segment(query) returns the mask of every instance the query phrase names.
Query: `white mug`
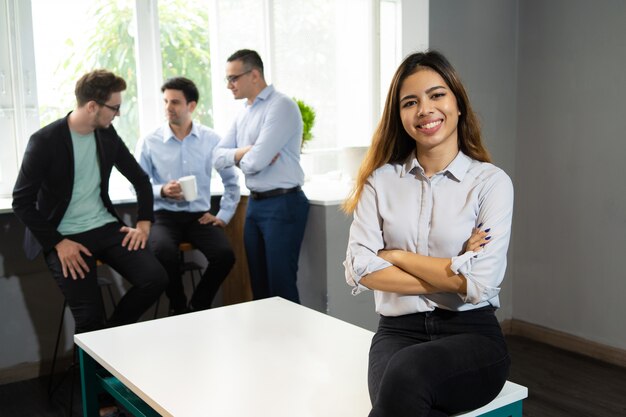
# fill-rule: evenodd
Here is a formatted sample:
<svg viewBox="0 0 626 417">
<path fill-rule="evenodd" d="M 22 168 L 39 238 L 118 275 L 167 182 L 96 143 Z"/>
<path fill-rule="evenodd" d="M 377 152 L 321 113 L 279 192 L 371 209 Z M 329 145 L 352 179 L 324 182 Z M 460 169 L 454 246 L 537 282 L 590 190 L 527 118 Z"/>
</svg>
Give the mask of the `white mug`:
<svg viewBox="0 0 626 417">
<path fill-rule="evenodd" d="M 178 181 L 182 189 L 183 196 L 186 201 L 194 201 L 197 197 L 197 190 L 196 179 L 195 175 L 188 175 L 190 176 L 181 177 Z"/>
</svg>

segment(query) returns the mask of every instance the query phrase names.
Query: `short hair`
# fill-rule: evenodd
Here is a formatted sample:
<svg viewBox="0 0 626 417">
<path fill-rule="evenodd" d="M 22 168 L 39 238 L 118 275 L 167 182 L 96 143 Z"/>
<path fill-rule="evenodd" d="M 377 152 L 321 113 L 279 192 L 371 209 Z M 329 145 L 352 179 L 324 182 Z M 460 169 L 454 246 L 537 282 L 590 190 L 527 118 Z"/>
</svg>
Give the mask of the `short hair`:
<svg viewBox="0 0 626 417">
<path fill-rule="evenodd" d="M 84 105 L 90 101 L 94 101 L 100 104 L 102 104 L 109 100 L 112 94 L 126 90 L 126 83 L 124 79 L 109 71 L 104 69 L 98 69 L 85 74 L 76 82 L 75 93 L 77 104 L 80 107 Z"/>
<path fill-rule="evenodd" d="M 246 71 L 257 69 L 264 77 L 264 68 L 262 60 L 258 53 L 256 51 L 247 49 L 241 49 L 232 54 L 227 60 L 227 62 L 231 62 L 236 60 L 240 60 L 243 64 Z"/>
<path fill-rule="evenodd" d="M 172 77 L 165 81 L 161 88 L 161 93 L 168 89 L 177 90 L 181 91 L 185 97 L 187 103 L 192 102 L 199 102 L 199 92 L 195 83 L 191 80 L 187 78 L 183 77 Z"/>
</svg>

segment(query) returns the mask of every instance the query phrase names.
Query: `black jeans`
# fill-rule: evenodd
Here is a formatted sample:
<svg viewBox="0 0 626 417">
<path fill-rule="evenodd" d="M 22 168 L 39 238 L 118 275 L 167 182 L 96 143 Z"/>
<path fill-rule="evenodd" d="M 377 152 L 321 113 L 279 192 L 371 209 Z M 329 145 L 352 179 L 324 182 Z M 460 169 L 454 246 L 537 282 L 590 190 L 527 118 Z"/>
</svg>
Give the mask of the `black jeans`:
<svg viewBox="0 0 626 417">
<path fill-rule="evenodd" d="M 112 327 L 136 322 L 141 316 L 160 296 L 167 284 L 167 276 L 163 268 L 151 252 L 147 249 L 130 251 L 120 245 L 126 233 L 119 232 L 122 225 L 118 223 L 110 223 L 95 229 L 66 237 L 83 245 L 92 253 L 91 257 L 82 255 L 90 270 L 83 279 L 72 280 L 71 276 L 64 278 L 62 271 L 62 266 L 55 249 L 45 254 L 46 263 L 68 303 L 76 323 L 76 333 L 98 330 L 105 326 L 105 320 L 100 289 L 97 283 L 97 273 L 96 260 L 101 260 L 120 274 L 133 285 L 121 299 L 106 325 Z"/>
<path fill-rule="evenodd" d="M 507 346 L 492 307 L 462 312 L 455 312 L 439 309 L 429 312 L 393 317 L 381 316 L 378 329 L 372 341 L 369 362 L 368 384 L 373 407 L 369 417 L 398 417 L 445 416 L 477 408 L 488 403 L 497 396 L 506 381 L 510 364 Z"/>
<path fill-rule="evenodd" d="M 234 265 L 235 256 L 224 230 L 220 227 L 207 224 L 199 224 L 198 219 L 205 213 L 197 212 L 176 212 L 160 210 L 155 213 L 155 222 L 151 229 L 150 240 L 150 247 L 166 270 L 169 278 L 169 282 L 166 293 L 170 301 L 170 308 L 176 310 L 183 309 L 187 304 L 180 269 L 180 259 L 179 244 L 184 241 L 190 243 L 204 255 L 208 262 L 208 266 L 190 301 L 190 307 L 194 310 L 202 310 L 210 308 L 212 302 L 220 286 Z"/>
</svg>

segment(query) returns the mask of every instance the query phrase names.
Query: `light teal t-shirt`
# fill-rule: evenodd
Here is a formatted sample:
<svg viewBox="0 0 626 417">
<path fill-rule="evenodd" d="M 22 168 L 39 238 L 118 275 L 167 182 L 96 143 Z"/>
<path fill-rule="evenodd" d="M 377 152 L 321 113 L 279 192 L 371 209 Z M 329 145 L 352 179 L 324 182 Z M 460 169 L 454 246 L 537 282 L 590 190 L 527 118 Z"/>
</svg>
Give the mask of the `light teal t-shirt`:
<svg viewBox="0 0 626 417">
<path fill-rule="evenodd" d="M 84 232 L 118 220 L 105 208 L 100 195 L 100 184 L 101 180 L 96 149 L 95 134 L 81 135 L 71 130 L 71 135 L 74 153 L 75 173 L 71 200 L 62 220 L 58 227 L 58 231 L 64 235 L 69 235 Z"/>
</svg>

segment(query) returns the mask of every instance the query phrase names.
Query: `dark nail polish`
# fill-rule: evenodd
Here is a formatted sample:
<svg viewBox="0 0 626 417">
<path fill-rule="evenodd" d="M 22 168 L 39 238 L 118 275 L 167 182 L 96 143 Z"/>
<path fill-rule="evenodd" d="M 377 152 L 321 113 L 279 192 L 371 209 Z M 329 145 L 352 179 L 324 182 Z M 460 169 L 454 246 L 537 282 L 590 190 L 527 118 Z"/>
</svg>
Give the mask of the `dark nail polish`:
<svg viewBox="0 0 626 417">
<path fill-rule="evenodd" d="M 483 231 L 487 233 L 492 229 L 489 228 L 487 229 L 486 229 Z"/>
<path fill-rule="evenodd" d="M 491 236 L 487 236 L 486 238 L 485 236 L 485 240 L 487 240 L 491 239 Z"/>
<path fill-rule="evenodd" d="M 480 223 L 477 227 L 478 228 L 480 228 L 483 224 L 484 223 Z"/>
<path fill-rule="evenodd" d="M 484 243 L 479 246 L 483 247 L 487 244 Z"/>
</svg>

